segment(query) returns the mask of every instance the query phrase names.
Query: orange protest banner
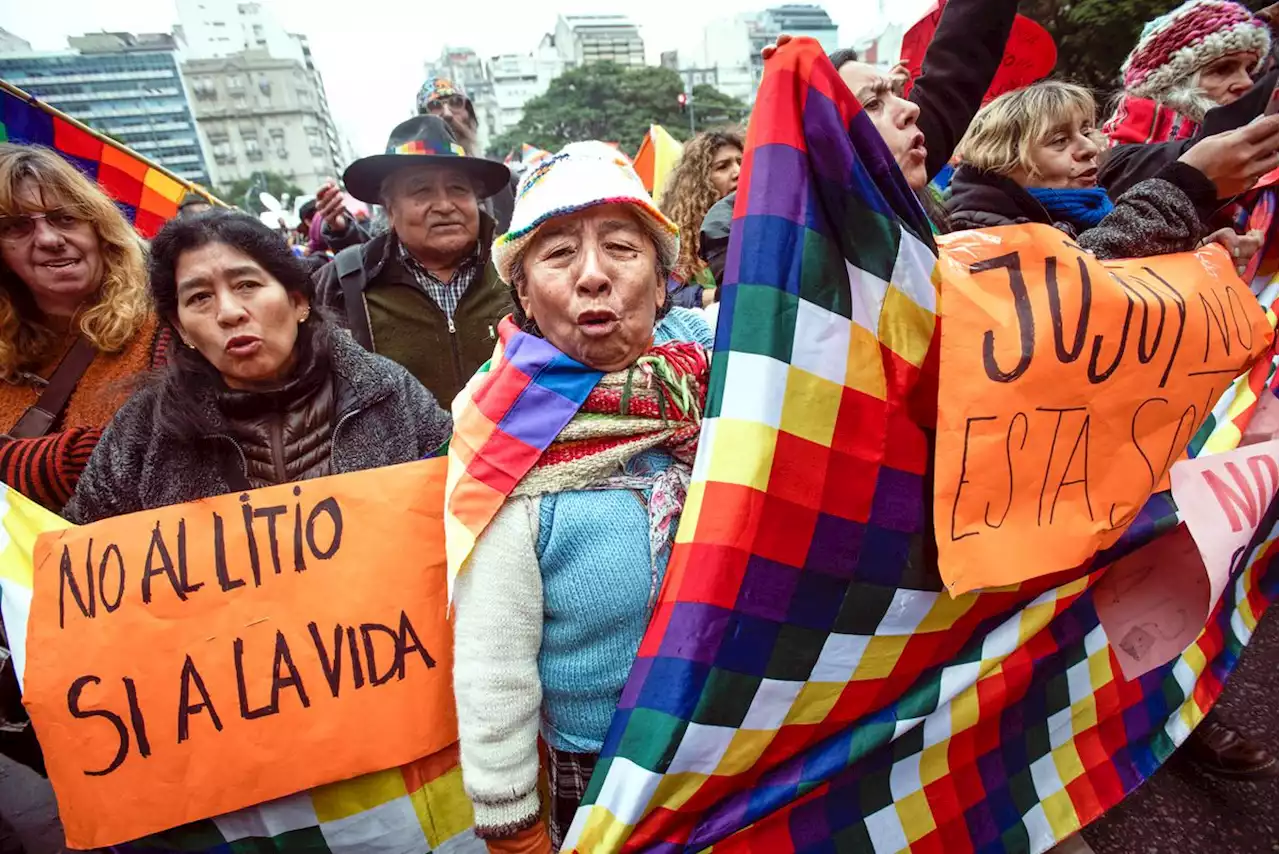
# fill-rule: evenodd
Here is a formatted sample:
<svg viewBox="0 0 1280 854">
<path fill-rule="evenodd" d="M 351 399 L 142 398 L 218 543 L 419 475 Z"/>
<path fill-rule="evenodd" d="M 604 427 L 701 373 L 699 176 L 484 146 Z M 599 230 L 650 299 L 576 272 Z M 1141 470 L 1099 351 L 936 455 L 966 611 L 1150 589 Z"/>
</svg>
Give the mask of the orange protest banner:
<svg viewBox="0 0 1280 854">
<path fill-rule="evenodd" d="M 1235 273 L 1225 250 L 1215 245 L 1192 253 L 1101 263 L 1049 225 L 1025 225 L 963 232 L 940 239 L 942 342 L 934 510 L 941 576 L 953 594 L 1014 583 L 1080 566 L 1119 537 L 1152 493 L 1166 486 L 1169 472 L 1229 384 L 1270 347 L 1272 332 L 1254 295 Z"/>
<path fill-rule="evenodd" d="M 42 536 L 36 548 L 34 597 L 29 628 L 25 699 L 46 757 L 69 847 L 108 846 L 343 779 L 404 764 L 446 747 L 457 739 L 452 683 L 452 638 L 447 612 L 442 510 L 446 460 L 440 459 L 262 489 L 147 511 Z"/>
</svg>

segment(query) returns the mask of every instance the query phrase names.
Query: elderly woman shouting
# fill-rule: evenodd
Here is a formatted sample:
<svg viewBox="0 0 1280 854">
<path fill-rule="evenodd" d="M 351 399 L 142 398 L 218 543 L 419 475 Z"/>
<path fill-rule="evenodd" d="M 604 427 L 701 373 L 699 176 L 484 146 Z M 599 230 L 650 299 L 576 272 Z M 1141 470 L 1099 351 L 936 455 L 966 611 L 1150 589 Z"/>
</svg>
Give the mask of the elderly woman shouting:
<svg viewBox="0 0 1280 854">
<path fill-rule="evenodd" d="M 656 600 L 689 480 L 706 389 L 710 331 L 696 311 L 666 308 L 666 282 L 678 253 L 678 230 L 656 209 L 628 161 L 602 142 L 574 143 L 527 174 L 518 191 L 511 231 L 495 240 L 493 257 L 518 307 L 501 325 L 495 358 L 456 401 L 446 528 L 454 587 L 456 652 L 455 679 L 464 783 L 475 809 L 477 831 L 495 851 L 547 851 L 561 842 L 588 781 Z M 546 746 L 550 828 L 542 824 L 539 791 L 539 735 Z"/>
</svg>

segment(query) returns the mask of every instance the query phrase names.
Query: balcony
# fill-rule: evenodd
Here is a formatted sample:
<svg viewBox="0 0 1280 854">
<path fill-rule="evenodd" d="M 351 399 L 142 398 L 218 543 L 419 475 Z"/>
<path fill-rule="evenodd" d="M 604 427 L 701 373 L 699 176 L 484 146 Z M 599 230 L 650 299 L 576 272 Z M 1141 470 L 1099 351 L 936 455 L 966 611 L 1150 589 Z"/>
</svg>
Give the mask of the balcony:
<svg viewBox="0 0 1280 854">
<path fill-rule="evenodd" d="M 83 74 L 56 74 L 11 78 L 7 81 L 15 86 L 25 89 L 67 84 L 79 84 L 99 82 L 114 82 L 150 80 L 171 80 L 175 76 L 173 70 L 140 70 L 136 71 L 110 72 Z"/>
</svg>

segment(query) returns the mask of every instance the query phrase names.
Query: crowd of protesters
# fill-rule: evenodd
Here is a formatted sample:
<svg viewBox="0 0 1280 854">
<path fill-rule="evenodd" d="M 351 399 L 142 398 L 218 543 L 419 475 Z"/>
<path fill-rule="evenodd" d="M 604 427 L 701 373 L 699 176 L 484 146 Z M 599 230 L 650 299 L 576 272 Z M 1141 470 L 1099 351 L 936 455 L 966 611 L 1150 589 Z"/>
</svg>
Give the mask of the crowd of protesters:
<svg viewBox="0 0 1280 854">
<path fill-rule="evenodd" d="M 463 92 L 447 80 L 432 80 L 419 93 L 417 115 L 391 129 L 384 153 L 355 161 L 299 211 L 301 223 L 285 236 L 252 217 L 191 198 L 148 248 L 97 186 L 48 149 L 0 143 L 0 478 L 76 524 L 229 492 L 420 459 L 449 441 L 452 404 L 506 335 L 532 335 L 605 376 L 601 388 L 620 388 L 639 359 L 657 360 L 697 405 L 703 400 L 714 319 L 703 312 L 719 300 L 745 143 L 741 128 L 706 131 L 687 142 L 658 209 L 625 156 L 601 142 L 576 142 L 515 180 L 506 165 L 478 156 L 475 108 Z M 1229 0 L 1191 0 L 1150 22 L 1122 67 L 1122 87 L 1107 104 L 1063 75 L 984 101 L 1013 25 L 1018 0 L 950 0 L 915 81 L 882 72 L 847 49 L 830 55 L 938 232 L 1022 223 L 1048 223 L 1102 259 L 1188 251 L 1209 240 L 1225 244 L 1242 269 L 1266 236 L 1243 229 L 1234 211 L 1277 162 L 1275 23 Z M 457 590 L 456 669 L 463 774 L 480 834 L 494 851 L 554 851 L 580 799 L 652 609 L 689 479 L 698 413 L 690 411 L 662 442 L 601 455 L 569 480 L 534 470 L 479 540 Z M 1270 752 L 1210 719 L 1194 732 L 1189 746 L 1209 770 L 1229 774 L 1275 773 Z M 41 771 L 40 750 L 12 691 L 0 694 L 0 750 Z M 593 439 L 618 411 L 616 394 L 563 429 Z M 351 198 L 379 210 L 377 221 L 352 214 Z M 538 790 L 539 767 L 549 772 L 548 804 Z"/>
</svg>

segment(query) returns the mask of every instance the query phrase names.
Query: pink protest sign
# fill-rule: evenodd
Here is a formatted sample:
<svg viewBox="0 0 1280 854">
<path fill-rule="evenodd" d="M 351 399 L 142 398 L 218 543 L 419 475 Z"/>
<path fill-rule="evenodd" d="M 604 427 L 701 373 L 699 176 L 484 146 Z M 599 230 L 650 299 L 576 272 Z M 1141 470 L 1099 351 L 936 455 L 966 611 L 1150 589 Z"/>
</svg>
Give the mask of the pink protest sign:
<svg viewBox="0 0 1280 854">
<path fill-rule="evenodd" d="M 1260 528 L 1273 525 L 1272 507 L 1280 480 L 1280 461 L 1275 439 L 1228 452 L 1179 462 L 1171 470 L 1172 491 L 1183 522 L 1172 534 L 1161 537 L 1114 564 L 1094 588 L 1097 613 L 1127 680 L 1131 680 L 1179 656 L 1200 633 L 1242 558 L 1246 556 Z"/>
<path fill-rule="evenodd" d="M 1205 566 L 1211 586 L 1210 609 L 1215 604 L 1241 555 L 1248 547 L 1260 525 L 1267 524 L 1266 517 L 1280 485 L 1280 460 L 1275 440 L 1238 448 L 1233 451 L 1185 460 L 1175 464 L 1170 474 L 1172 492 L 1181 517 L 1194 539 Z"/>
<path fill-rule="evenodd" d="M 1094 601 L 1100 622 L 1115 652 L 1125 678 L 1131 680 L 1176 658 L 1193 642 L 1203 629 L 1212 605 L 1211 586 L 1195 542 L 1185 526 L 1180 525 L 1176 530 L 1155 540 L 1113 564 L 1094 587 Z"/>
</svg>

